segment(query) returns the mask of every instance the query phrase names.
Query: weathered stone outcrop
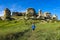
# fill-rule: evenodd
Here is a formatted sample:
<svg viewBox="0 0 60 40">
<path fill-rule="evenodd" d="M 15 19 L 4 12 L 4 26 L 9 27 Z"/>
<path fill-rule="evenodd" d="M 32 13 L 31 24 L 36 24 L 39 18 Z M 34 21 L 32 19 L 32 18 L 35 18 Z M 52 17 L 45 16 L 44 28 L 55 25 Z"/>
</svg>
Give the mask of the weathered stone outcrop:
<svg viewBox="0 0 60 40">
<path fill-rule="evenodd" d="M 52 16 L 52 20 L 57 20 L 58 19 L 56 15 L 56 14 Z"/>
<path fill-rule="evenodd" d="M 39 10 L 38 13 L 37 19 L 43 19 L 43 17 L 42 10 Z"/>
<path fill-rule="evenodd" d="M 34 8 L 29 8 L 26 10 L 26 12 L 12 12 L 12 16 L 11 16 L 11 11 L 7 8 L 4 11 L 4 16 L 0 18 L 0 19 L 2 19 L 2 20 L 6 20 L 7 18 L 9 20 L 11 19 L 11 17 L 14 18 L 16 17 L 16 19 L 20 19 L 21 18 L 21 19 L 37 19 L 37 20 L 44 20 L 44 21 L 57 20 L 57 16 L 56 15 L 51 15 L 51 13 L 50 12 L 44 12 L 43 14 L 42 10 L 39 10 L 37 14 Z M 16 17 L 17 16 L 17 17 Z M 20 17 L 19 17 L 20 16 Z"/>
<path fill-rule="evenodd" d="M 8 19 L 8 21 L 11 17 L 11 12 L 7 7 L 4 11 L 4 20 Z"/>
<path fill-rule="evenodd" d="M 44 19 L 51 19 L 51 13 L 47 12 L 44 12 Z"/>
<path fill-rule="evenodd" d="M 29 18 L 34 18 L 36 16 L 36 12 L 34 8 L 28 8 L 26 11 L 26 16 Z"/>
<path fill-rule="evenodd" d="M 12 12 L 12 16 L 25 16 L 26 13 L 24 12 Z"/>
</svg>

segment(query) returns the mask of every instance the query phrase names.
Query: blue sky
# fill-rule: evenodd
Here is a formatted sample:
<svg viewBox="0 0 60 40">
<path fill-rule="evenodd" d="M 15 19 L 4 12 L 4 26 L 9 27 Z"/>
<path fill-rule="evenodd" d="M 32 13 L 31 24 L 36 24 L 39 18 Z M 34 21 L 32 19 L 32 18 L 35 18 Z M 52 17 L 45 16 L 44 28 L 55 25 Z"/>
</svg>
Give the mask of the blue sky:
<svg viewBox="0 0 60 40">
<path fill-rule="evenodd" d="M 50 13 L 55 14 L 59 17 L 57 18 L 60 19 L 60 0 L 0 0 L 0 16 L 3 15 L 3 12 L 5 8 L 8 8 L 12 11 L 18 11 L 19 12 L 26 11 L 27 8 L 31 7 L 35 9 L 36 11 L 37 13 L 40 8 L 43 12 L 43 13 L 46 12 L 52 12 Z"/>
</svg>

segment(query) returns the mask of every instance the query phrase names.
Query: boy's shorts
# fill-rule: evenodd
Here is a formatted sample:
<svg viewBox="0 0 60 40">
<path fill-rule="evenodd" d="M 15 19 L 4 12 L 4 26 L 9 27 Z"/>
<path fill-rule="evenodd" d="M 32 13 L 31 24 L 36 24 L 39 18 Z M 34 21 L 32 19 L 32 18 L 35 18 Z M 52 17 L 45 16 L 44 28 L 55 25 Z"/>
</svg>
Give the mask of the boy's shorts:
<svg viewBox="0 0 60 40">
<path fill-rule="evenodd" d="M 31 30 L 36 30 L 34 28 Z"/>
</svg>

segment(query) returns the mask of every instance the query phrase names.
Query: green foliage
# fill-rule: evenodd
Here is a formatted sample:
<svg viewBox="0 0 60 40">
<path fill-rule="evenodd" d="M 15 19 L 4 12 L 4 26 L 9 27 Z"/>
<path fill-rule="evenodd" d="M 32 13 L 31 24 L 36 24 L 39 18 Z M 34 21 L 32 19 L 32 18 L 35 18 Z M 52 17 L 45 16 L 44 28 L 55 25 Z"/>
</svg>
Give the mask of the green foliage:
<svg viewBox="0 0 60 40">
<path fill-rule="evenodd" d="M 18 20 L 6 21 L 1 21 L 0 19 L 0 40 L 60 40 L 60 24 L 59 26 L 60 22 L 54 23 L 41 23 L 41 21 L 39 20 L 22 20 L 16 21 Z M 35 31 L 32 31 L 31 26 L 33 21 L 34 22 L 35 22 L 36 27 Z"/>
</svg>

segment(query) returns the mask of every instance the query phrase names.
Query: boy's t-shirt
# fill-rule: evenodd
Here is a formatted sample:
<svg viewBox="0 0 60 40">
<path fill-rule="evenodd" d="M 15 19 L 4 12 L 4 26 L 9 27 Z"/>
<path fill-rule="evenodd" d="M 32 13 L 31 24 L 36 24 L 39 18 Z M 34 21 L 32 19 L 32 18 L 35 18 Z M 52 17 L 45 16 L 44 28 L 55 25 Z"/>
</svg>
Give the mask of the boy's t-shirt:
<svg viewBox="0 0 60 40">
<path fill-rule="evenodd" d="M 35 29 L 35 25 L 33 23 L 32 25 L 32 29 Z"/>
</svg>

